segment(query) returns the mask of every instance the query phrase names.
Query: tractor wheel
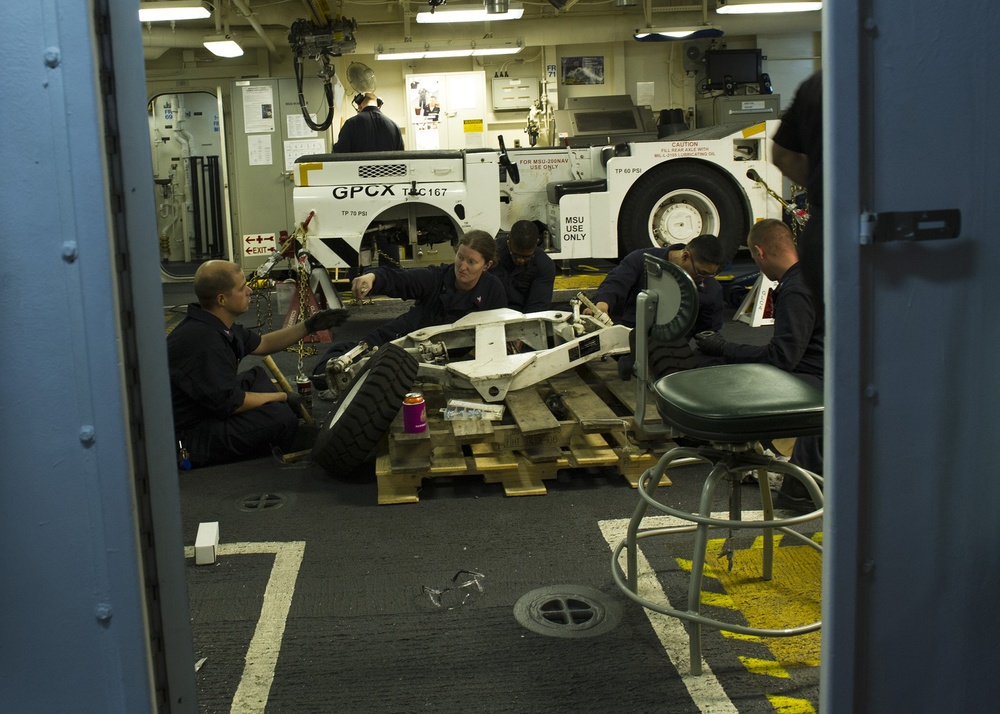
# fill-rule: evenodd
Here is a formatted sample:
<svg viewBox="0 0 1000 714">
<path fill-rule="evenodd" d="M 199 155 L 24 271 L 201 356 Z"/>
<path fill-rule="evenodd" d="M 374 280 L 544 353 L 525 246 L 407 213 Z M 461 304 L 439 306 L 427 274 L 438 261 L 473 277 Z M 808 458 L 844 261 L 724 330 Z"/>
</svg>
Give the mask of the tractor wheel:
<svg viewBox="0 0 1000 714">
<path fill-rule="evenodd" d="M 745 240 L 748 229 L 743 203 L 736 186 L 713 169 L 695 164 L 679 164 L 666 164 L 650 171 L 628 192 L 623 202 L 618 221 L 620 257 L 640 248 L 663 247 L 678 243 L 685 244 L 698 235 L 709 234 L 718 236 L 722 242 L 726 265 Z"/>
<path fill-rule="evenodd" d="M 401 407 L 405 394 L 411 390 L 418 370 L 418 361 L 397 345 L 388 344 L 381 347 L 360 369 L 349 384 L 330 417 L 319 433 L 311 453 L 312 459 L 333 475 L 350 480 L 359 480 L 359 467 L 371 458 L 378 442 L 386 432 Z"/>
</svg>

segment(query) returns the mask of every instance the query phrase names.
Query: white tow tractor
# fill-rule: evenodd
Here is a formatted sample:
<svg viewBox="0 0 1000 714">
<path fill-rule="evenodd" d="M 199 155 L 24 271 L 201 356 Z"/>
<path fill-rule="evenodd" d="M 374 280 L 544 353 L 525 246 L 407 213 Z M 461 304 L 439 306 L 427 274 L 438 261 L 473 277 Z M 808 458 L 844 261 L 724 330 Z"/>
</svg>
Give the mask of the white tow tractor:
<svg viewBox="0 0 1000 714">
<path fill-rule="evenodd" d="M 782 176 L 770 161 L 772 139 L 779 122 L 772 120 L 743 127 L 723 126 L 680 132 L 663 139 L 591 145 L 505 149 L 477 149 L 310 155 L 299 158 L 294 175 L 293 199 L 296 216 L 314 215 L 307 233 L 306 250 L 327 269 L 369 264 L 370 257 L 364 249 L 378 236 L 415 248 L 453 241 L 462 233 L 478 228 L 495 235 L 522 218 L 547 226 L 546 249 L 553 259 L 616 258 L 638 248 L 683 243 L 702 233 L 718 234 L 729 257 L 735 254 L 753 223 L 765 217 L 782 218 L 783 206 L 767 185 L 781 186 Z"/>
</svg>

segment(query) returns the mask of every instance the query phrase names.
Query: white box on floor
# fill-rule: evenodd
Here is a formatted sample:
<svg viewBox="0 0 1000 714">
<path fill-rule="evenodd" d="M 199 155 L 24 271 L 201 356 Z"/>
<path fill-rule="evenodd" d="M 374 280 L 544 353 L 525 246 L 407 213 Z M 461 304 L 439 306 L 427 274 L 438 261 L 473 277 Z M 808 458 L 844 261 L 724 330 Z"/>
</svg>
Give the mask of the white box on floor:
<svg viewBox="0 0 1000 714">
<path fill-rule="evenodd" d="M 219 542 L 219 522 L 204 522 L 199 524 L 195 546 L 195 565 L 213 564 L 216 560 L 216 555 Z"/>
</svg>

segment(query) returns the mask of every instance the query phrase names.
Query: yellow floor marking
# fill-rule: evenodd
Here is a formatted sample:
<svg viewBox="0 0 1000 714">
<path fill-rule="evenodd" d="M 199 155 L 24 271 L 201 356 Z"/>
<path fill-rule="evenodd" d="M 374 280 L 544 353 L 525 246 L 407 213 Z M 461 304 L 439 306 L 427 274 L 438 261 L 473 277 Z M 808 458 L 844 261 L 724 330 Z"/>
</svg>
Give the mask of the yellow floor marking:
<svg viewBox="0 0 1000 714">
<path fill-rule="evenodd" d="M 817 710 L 808 700 L 774 695 L 767 695 L 770 702 L 775 709 L 776 714 L 816 714 Z"/>
<path fill-rule="evenodd" d="M 570 290 L 574 289 L 581 290 L 595 288 L 599 287 L 601 283 L 606 276 L 602 273 L 598 274 L 591 274 L 567 276 L 557 275 L 555 279 L 554 289 L 559 290 Z"/>
<path fill-rule="evenodd" d="M 721 607 L 740 612 L 749 626 L 776 629 L 807 624 L 820 618 L 821 583 L 821 554 L 808 546 L 795 544 L 779 548 L 783 536 L 776 534 L 772 581 L 763 581 L 760 577 L 763 538 L 758 536 L 748 548 L 735 551 L 732 571 L 728 571 L 728 559 L 718 557 L 725 539 L 710 539 L 704 576 L 720 581 L 724 593 L 702 591 L 703 608 Z M 728 639 L 761 642 L 774 656 L 773 660 L 739 657 L 750 672 L 789 679 L 789 670 L 819 666 L 821 632 L 817 632 L 793 637 L 761 637 L 723 632 Z M 688 637 L 680 620 L 646 610 L 669 656 L 685 680 L 689 677 Z M 673 608 L 640 548 L 638 563 L 640 593 L 649 600 Z M 815 708 L 808 700 L 767 695 L 779 714 L 815 713 Z M 598 522 L 612 549 L 624 537 L 628 519 Z M 648 516 L 643 522 L 643 528 L 660 528 L 684 523 L 670 516 Z M 696 704 L 704 712 L 709 702 L 699 699 L 689 687 Z M 761 519 L 761 512 L 744 511 L 744 519 Z M 689 573 L 691 561 L 677 558 L 678 565 Z M 812 535 L 814 541 L 822 544 L 822 532 Z M 664 633 L 670 622 L 676 624 L 667 637 Z M 714 513 L 716 518 L 727 518 L 729 513 Z M 646 540 L 647 547 L 658 539 Z"/>
<path fill-rule="evenodd" d="M 265 711 L 297 578 L 304 554 L 305 541 L 291 542 L 225 543 L 218 545 L 217 556 L 273 553 L 275 557 L 270 576 L 266 586 L 259 620 L 245 657 L 245 667 L 230 710 L 234 714 L 261 714 Z M 194 558 L 194 547 L 185 547 L 185 557 Z"/>
<path fill-rule="evenodd" d="M 733 570 L 728 571 L 728 559 L 718 556 L 725 539 L 710 539 L 705 570 L 706 577 L 718 580 L 727 595 L 702 590 L 702 605 L 727 608 L 742 613 L 749 626 L 776 629 L 807 624 L 820 619 L 822 562 L 820 553 L 804 545 L 779 547 L 783 536 L 775 535 L 773 579 L 766 582 L 760 578 L 763 538 L 757 537 L 749 548 L 735 551 Z M 798 636 L 762 639 L 777 661 L 791 667 L 819 661 L 821 631 Z M 677 559 L 678 564 L 685 570 L 690 570 L 690 561 Z"/>
<path fill-rule="evenodd" d="M 740 656 L 739 659 L 747 670 L 752 673 L 776 677 L 786 679 L 790 679 L 790 675 L 786 669 L 773 660 L 769 660 Z"/>
</svg>

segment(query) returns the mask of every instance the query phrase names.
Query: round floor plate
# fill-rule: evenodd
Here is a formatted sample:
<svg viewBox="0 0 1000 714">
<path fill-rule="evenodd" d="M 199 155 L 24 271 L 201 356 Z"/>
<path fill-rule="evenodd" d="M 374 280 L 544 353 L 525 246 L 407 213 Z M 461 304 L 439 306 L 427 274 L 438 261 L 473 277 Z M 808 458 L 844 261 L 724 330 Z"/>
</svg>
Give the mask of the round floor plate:
<svg viewBox="0 0 1000 714">
<path fill-rule="evenodd" d="M 604 634 L 618 625 L 622 617 L 621 603 L 612 599 L 601 591 L 584 586 L 574 585 L 555 585 L 534 590 L 525 594 L 515 603 L 514 614 L 519 623 L 533 632 L 554 637 L 575 638 L 592 637 Z"/>
</svg>

